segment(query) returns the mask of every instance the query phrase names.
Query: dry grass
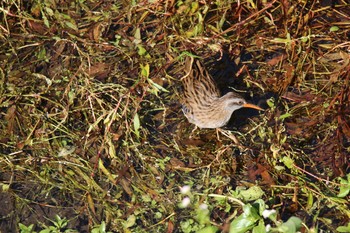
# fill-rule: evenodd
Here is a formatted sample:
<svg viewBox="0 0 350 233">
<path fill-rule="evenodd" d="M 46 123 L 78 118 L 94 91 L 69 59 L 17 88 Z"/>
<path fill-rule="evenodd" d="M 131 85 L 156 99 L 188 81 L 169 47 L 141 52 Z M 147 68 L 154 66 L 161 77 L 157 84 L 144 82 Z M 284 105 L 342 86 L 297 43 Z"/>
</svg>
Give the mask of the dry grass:
<svg viewBox="0 0 350 233">
<path fill-rule="evenodd" d="M 0 212 L 0 231 L 5 232 L 19 232 L 19 223 L 26 225 L 34 224 L 34 230 L 47 229 L 54 221 L 69 220 L 60 231 L 104 232 L 100 225 L 113 232 L 198 232 L 201 228 L 205 232 L 228 231 L 240 217 L 244 206 L 250 206 L 256 200 L 277 211 L 276 221 L 258 216 L 253 224 L 279 226 L 293 215 L 303 220 L 303 232 L 314 231 L 335 232 L 338 226 L 347 226 L 349 219 L 350 99 L 350 6 L 345 0 L 331 1 L 298 1 L 276 0 L 265 3 L 261 1 L 103 1 L 5 0 L 0 3 L 0 102 L 1 106 L 0 137 L 0 196 L 4 207 Z M 266 107 L 266 111 L 258 116 L 244 110 L 237 113 L 224 135 L 217 139 L 215 130 L 197 130 L 190 136 L 193 126 L 186 121 L 180 109 L 181 83 L 184 56 L 189 53 L 196 54 L 204 60 L 223 92 L 233 88 L 251 101 Z M 180 204 L 186 196 L 190 198 L 191 205 L 183 209 Z M 181 193 L 180 187 L 191 186 L 190 191 Z M 55 220 L 55 214 L 63 218 Z"/>
</svg>

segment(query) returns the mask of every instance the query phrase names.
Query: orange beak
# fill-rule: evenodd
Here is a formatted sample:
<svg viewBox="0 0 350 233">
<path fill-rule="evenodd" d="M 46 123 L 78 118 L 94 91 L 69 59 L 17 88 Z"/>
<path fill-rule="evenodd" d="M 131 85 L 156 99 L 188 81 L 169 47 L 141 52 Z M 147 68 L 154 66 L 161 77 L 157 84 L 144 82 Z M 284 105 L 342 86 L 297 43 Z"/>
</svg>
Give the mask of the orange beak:
<svg viewBox="0 0 350 233">
<path fill-rule="evenodd" d="M 261 111 L 265 110 L 259 107 L 259 106 L 252 104 L 247 103 L 243 105 L 243 107 L 256 109 L 257 110 Z"/>
</svg>

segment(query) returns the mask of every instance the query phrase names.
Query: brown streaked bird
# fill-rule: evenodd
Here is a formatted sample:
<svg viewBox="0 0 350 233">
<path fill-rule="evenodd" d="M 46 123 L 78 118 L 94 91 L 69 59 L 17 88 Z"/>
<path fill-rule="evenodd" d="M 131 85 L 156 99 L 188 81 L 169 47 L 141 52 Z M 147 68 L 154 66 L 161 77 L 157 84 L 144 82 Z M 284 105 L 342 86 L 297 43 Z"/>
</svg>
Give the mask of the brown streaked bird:
<svg viewBox="0 0 350 233">
<path fill-rule="evenodd" d="M 234 92 L 230 92 L 222 96 L 216 84 L 208 72 L 202 65 L 200 61 L 191 57 L 187 57 L 185 64 L 185 76 L 181 78 L 184 88 L 184 93 L 182 110 L 189 122 L 194 124 L 200 128 L 219 128 L 225 126 L 230 119 L 233 112 L 243 107 L 256 109 L 259 110 L 264 110 L 258 106 L 248 103 L 240 96 Z"/>
</svg>

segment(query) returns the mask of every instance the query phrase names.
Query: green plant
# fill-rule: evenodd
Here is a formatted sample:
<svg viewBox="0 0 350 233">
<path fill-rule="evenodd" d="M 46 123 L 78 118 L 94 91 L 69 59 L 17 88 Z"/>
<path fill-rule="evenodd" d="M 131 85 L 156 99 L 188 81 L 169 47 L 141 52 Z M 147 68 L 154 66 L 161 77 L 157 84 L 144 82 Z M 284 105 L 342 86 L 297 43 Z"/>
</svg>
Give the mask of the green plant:
<svg viewBox="0 0 350 233">
<path fill-rule="evenodd" d="M 263 194 L 263 192 L 258 186 L 254 186 L 246 190 L 238 189 L 232 192 L 231 196 L 212 194 L 206 195 L 215 199 L 213 203 L 208 200 L 209 204 L 199 203 L 200 198 L 198 197 L 205 195 L 201 193 L 193 193 L 189 186 L 185 186 L 180 189 L 183 196 L 182 201 L 179 205 L 180 208 L 192 208 L 194 218 L 189 218 L 181 223 L 181 229 L 185 232 L 189 232 L 214 233 L 218 231 L 219 227 L 210 220 L 210 210 L 214 210 L 215 206 L 223 204 L 226 200 L 226 205 L 233 205 L 233 203 L 239 204 L 243 212 L 237 217 L 237 208 L 229 218 L 230 224 L 229 233 L 242 233 L 250 231 L 257 233 L 275 232 L 290 233 L 295 233 L 302 227 L 302 221 L 297 217 L 292 216 L 285 222 L 277 219 L 277 211 L 273 209 L 269 209 L 265 202 L 260 198 Z M 244 203 L 239 199 L 254 201 L 251 203 Z M 231 207 L 225 209 L 230 211 Z M 270 222 L 271 222 L 275 225 L 271 226 Z"/>
<path fill-rule="evenodd" d="M 91 231 L 91 233 L 111 233 L 110 231 L 106 231 L 106 224 L 103 220 L 100 225 L 95 226 Z"/>
<path fill-rule="evenodd" d="M 302 221 L 298 218 L 293 216 L 289 218 L 286 222 L 278 221 L 277 218 L 277 213 L 275 209 L 269 210 L 263 200 L 259 199 L 252 204 L 245 204 L 243 207 L 243 213 L 232 221 L 230 225 L 230 233 L 242 233 L 246 232 L 250 230 L 255 233 L 275 232 L 290 233 L 295 233 L 300 229 L 302 225 Z M 273 228 L 270 224 L 266 224 L 264 219 L 268 219 L 272 221 L 275 225 Z"/>
<path fill-rule="evenodd" d="M 35 224 L 28 225 L 30 226 L 25 226 L 24 224 L 20 223 L 19 224 L 20 233 L 36 233 L 36 231 L 33 231 L 34 225 Z"/>
<path fill-rule="evenodd" d="M 71 229 L 64 229 L 66 228 L 69 221 L 65 218 L 61 218 L 60 216 L 56 215 L 54 220 L 49 219 L 49 221 L 53 223 L 53 225 L 51 226 L 45 226 L 45 229 L 42 230 L 38 233 L 69 233 L 78 232 L 78 231 Z"/>
</svg>

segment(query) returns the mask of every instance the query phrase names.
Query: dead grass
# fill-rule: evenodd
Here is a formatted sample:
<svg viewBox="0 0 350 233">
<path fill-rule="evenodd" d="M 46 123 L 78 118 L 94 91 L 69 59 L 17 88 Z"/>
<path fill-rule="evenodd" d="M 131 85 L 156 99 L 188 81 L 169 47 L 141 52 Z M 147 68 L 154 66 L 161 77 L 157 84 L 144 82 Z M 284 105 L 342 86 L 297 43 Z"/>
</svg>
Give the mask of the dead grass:
<svg viewBox="0 0 350 233">
<path fill-rule="evenodd" d="M 344 0 L 334 1 L 332 6 L 328 1 L 292 1 L 276 0 L 269 3 L 246 1 L 231 2 L 225 1 L 59 1 L 37 0 L 33 1 L 5 0 L 0 5 L 0 104 L 1 108 L 0 161 L 1 198 L 5 207 L 0 212 L 0 230 L 4 232 L 19 232 L 19 223 L 26 225 L 35 224 L 35 230 L 46 229 L 56 214 L 69 220 L 65 229 L 75 229 L 79 232 L 89 232 L 102 223 L 112 232 L 196 232 L 203 228 L 216 226 L 224 232 L 229 230 L 229 224 L 242 213 L 242 204 L 260 200 L 278 213 L 276 219 L 285 223 L 290 216 L 298 216 L 304 223 L 303 231 L 335 232 L 338 226 L 346 226 L 350 218 L 348 194 L 338 197 L 341 176 L 348 192 L 344 176 L 349 176 L 350 144 L 349 111 L 350 47 L 350 6 Z M 240 143 L 234 143 L 232 136 L 216 138 L 215 130 L 199 130 L 190 135 L 193 128 L 185 119 L 180 110 L 181 86 L 183 58 L 188 53 L 193 53 L 203 58 L 223 92 L 232 87 L 248 99 L 265 107 L 266 111 L 258 116 L 244 110 L 234 114 L 234 119 L 228 128 Z M 248 198 L 241 188 L 259 187 L 262 195 Z M 187 197 L 191 199 L 191 205 L 185 209 L 178 205 Z M 191 186 L 191 192 L 181 193 L 180 187 Z M 262 219 L 263 225 L 280 223 Z M 206 228 L 208 232 L 216 232 L 214 228 Z"/>
</svg>

